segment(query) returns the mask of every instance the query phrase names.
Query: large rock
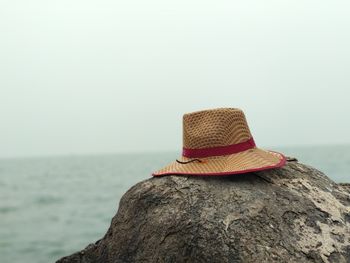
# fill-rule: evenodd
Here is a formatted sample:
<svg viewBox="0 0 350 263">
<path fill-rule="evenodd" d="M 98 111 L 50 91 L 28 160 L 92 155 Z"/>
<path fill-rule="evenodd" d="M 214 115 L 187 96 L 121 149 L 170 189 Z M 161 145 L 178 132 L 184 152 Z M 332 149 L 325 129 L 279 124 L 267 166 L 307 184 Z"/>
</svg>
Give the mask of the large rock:
<svg viewBox="0 0 350 263">
<path fill-rule="evenodd" d="M 290 160 L 284 168 L 246 174 L 222 177 L 204 177 L 170 176 L 148 179 L 133 186 L 121 199 L 118 212 L 112 221 L 109 230 L 101 240 L 70 256 L 60 259 L 58 263 L 89 262 L 107 263 L 112 262 L 238 262 L 350 262 L 350 186 L 337 184 L 320 172 L 308 166 Z"/>
</svg>

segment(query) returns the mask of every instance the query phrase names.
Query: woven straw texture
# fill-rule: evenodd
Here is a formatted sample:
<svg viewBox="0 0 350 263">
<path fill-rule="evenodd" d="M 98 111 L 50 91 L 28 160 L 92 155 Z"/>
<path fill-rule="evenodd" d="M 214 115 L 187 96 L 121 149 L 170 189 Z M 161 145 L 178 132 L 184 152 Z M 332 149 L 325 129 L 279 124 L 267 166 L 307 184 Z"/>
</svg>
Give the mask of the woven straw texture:
<svg viewBox="0 0 350 263">
<path fill-rule="evenodd" d="M 244 113 L 238 109 L 222 108 L 224 109 L 218 109 L 201 111 L 188 114 L 185 114 L 183 118 L 183 147 L 188 148 L 196 149 L 230 145 L 240 143 L 246 141 L 252 137 Z"/>
<path fill-rule="evenodd" d="M 244 113 L 240 109 L 226 108 L 201 111 L 183 115 L 183 147 L 191 149 L 199 149 L 230 145 L 244 142 L 252 138 Z M 277 167 L 283 166 L 285 162 L 285 157 L 279 153 L 264 150 L 254 147 L 254 148 L 233 154 L 200 158 L 201 162 L 194 162 L 182 164 L 175 161 L 158 171 L 153 173 L 154 176 L 173 174 L 196 175 L 222 175 L 235 174 L 269 169 Z M 189 161 L 193 159 L 182 156 L 179 160 L 183 162 Z"/>
<path fill-rule="evenodd" d="M 203 163 L 195 162 L 184 164 L 180 164 L 175 161 L 153 174 L 155 176 L 159 175 L 172 174 L 208 175 L 233 174 L 243 173 L 249 171 L 257 171 L 282 166 L 284 163 L 284 156 L 278 153 L 266 151 L 256 148 L 239 153 L 225 156 L 202 158 L 200 159 L 205 161 Z M 187 161 L 192 159 L 182 157 L 178 160 Z"/>
</svg>

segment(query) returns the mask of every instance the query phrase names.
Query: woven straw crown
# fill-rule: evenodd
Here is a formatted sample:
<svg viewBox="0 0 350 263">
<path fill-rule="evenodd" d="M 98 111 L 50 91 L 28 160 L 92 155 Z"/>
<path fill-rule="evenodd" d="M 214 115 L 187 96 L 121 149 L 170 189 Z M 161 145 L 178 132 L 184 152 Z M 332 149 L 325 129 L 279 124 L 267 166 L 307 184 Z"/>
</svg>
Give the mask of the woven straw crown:
<svg viewBox="0 0 350 263">
<path fill-rule="evenodd" d="M 244 142 L 252 138 L 243 110 L 231 108 L 219 108 L 221 109 L 207 110 L 186 114 L 183 116 L 183 147 L 186 148 L 197 149 L 231 145 Z"/>
</svg>

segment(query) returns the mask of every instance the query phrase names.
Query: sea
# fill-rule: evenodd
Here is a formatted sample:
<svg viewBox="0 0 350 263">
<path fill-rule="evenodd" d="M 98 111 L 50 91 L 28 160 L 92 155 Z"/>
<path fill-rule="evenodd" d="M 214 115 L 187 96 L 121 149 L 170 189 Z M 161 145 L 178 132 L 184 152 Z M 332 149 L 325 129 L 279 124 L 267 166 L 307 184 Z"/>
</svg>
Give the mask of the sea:
<svg viewBox="0 0 350 263">
<path fill-rule="evenodd" d="M 0 263 L 7 263 L 26 262 L 41 263 L 54 262 L 60 258 L 82 249 L 90 243 L 94 242 L 103 237 L 109 226 L 112 218 L 117 211 L 120 198 L 128 189 L 136 183 L 151 177 L 151 173 L 177 158 L 180 153 L 172 152 L 160 153 L 116 154 L 100 155 L 18 158 L 0 159 Z M 344 146 L 337 146 L 287 147 L 273 148 L 297 159 L 301 162 L 311 165 L 322 171 L 336 182 L 350 182 L 350 145 Z"/>
</svg>

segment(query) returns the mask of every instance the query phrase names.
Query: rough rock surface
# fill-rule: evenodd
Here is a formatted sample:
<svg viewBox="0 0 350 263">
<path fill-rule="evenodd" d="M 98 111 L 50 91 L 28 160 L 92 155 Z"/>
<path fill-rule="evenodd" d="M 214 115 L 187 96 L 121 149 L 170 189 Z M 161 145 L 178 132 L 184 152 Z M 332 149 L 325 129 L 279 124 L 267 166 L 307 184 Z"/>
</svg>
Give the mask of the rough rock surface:
<svg viewBox="0 0 350 263">
<path fill-rule="evenodd" d="M 350 262 L 350 186 L 346 184 L 336 184 L 323 174 L 311 167 L 290 160 L 284 168 L 239 175 L 220 177 L 203 177 L 169 176 L 145 180 L 132 187 L 121 199 L 118 212 L 112 221 L 109 230 L 101 240 L 70 256 L 60 259 L 58 263 L 93 262 L 104 263 L 119 262 L 250 262 Z"/>
</svg>

